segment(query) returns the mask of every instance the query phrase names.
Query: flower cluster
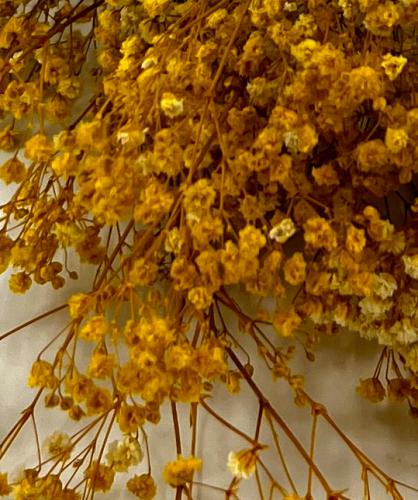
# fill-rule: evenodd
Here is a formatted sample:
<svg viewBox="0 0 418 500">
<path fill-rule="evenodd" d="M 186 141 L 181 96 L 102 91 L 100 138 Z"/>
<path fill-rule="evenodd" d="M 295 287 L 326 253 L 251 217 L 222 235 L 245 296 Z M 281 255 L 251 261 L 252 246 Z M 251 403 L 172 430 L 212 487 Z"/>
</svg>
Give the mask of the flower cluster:
<svg viewBox="0 0 418 500">
<path fill-rule="evenodd" d="M 32 367 L 27 384 L 45 393 L 46 407 L 58 406 L 75 421 L 91 419 L 103 427 L 108 419 L 118 424 L 122 438 L 111 445 L 106 456 L 81 454 L 74 465 L 84 471 L 85 491 L 109 491 L 116 475 L 141 462 L 145 456 L 137 436 L 159 420 L 163 404 L 202 406 L 217 381 L 235 394 L 241 380 L 251 378 L 251 369 L 241 369 L 233 355 L 241 340 L 229 331 L 222 313 L 232 311 L 275 377 L 284 377 L 296 393 L 297 403 L 306 402 L 301 379 L 288 368 L 293 340 L 302 345 L 310 360 L 321 336 L 342 327 L 381 344 L 394 375 L 386 391 L 377 376 L 361 381 L 357 391 L 371 401 L 407 401 L 413 413 L 418 413 L 418 55 L 417 47 L 418 1 L 320 0 L 233 0 L 226 2 L 187 0 L 124 0 L 23 2 L 15 0 L 0 3 L 0 111 L 4 122 L 0 131 L 0 149 L 8 156 L 0 168 L 0 179 L 14 190 L 9 201 L 0 207 L 0 273 L 11 269 L 9 288 L 23 294 L 35 284 L 61 288 L 78 274 L 68 266 L 68 252 L 97 268 L 92 288 L 67 299 L 71 321 L 66 337 L 53 360 L 39 355 Z M 40 470 L 12 486 L 15 498 L 43 497 L 78 498 L 53 474 L 42 476 Z M 167 483 L 190 496 L 193 474 L 201 468 L 201 459 L 182 457 L 178 449 L 178 459 L 166 465 L 163 475 Z M 259 445 L 229 456 L 229 467 L 236 478 L 247 478 L 257 469 Z M 54 433 L 45 446 L 51 460 L 67 462 L 79 438 Z M 150 499 L 157 493 L 150 471 L 130 478 L 126 487 L 139 498 Z M 237 288 L 262 305 L 251 319 L 232 297 Z M 10 489 L 7 477 L 0 473 L 0 495 Z M 278 336 L 265 336 L 259 325 L 273 326 Z M 87 365 L 78 358 L 81 349 L 88 358 Z"/>
</svg>

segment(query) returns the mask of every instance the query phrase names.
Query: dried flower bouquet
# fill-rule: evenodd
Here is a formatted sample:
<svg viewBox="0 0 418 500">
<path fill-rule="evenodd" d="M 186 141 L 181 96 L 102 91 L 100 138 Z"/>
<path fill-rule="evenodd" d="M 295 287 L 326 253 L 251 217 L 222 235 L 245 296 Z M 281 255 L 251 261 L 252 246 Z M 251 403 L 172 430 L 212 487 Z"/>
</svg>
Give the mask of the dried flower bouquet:
<svg viewBox="0 0 418 500">
<path fill-rule="evenodd" d="M 28 385 L 36 390 L 33 400 L 0 442 L 0 458 L 8 455 L 24 427 L 33 424 L 38 460 L 15 478 L 0 472 L 0 496 L 16 499 L 86 500 L 111 489 L 116 476 L 129 470 L 127 489 L 139 499 L 160 498 L 157 474 L 171 486 L 175 499 L 193 499 L 198 487 L 202 498 L 247 499 L 245 485 L 254 480 L 259 499 L 312 500 L 316 486 L 327 499 L 350 499 L 350 493 L 335 488 L 316 460 L 318 422 L 325 422 L 359 462 L 364 499 L 373 498 L 371 482 L 381 483 L 392 499 L 416 499 L 417 491 L 396 480 L 366 456 L 334 422 L 327 410 L 304 391 L 304 379 L 291 367 L 294 354 L 301 351 L 312 362 L 322 337 L 348 329 L 382 346 L 379 363 L 358 386 L 358 393 L 376 404 L 386 398 L 408 405 L 412 416 L 418 415 L 418 0 L 79 0 L 0 0 L 0 148 L 8 154 L 0 169 L 0 180 L 12 186 L 10 198 L 0 208 L 0 272 L 12 270 L 8 281 L 11 292 L 24 293 L 35 283 L 58 289 L 78 277 L 68 261 L 74 254 L 96 271 L 90 288 L 69 297 L 66 303 L 34 319 L 33 323 L 66 308 L 71 320 L 45 347 L 29 368 Z M 210 457 L 198 452 L 200 415 L 206 414 L 242 440 L 242 447 L 228 453 L 229 486 L 198 482 L 198 474 Z M 280 413 L 280 403 L 266 396 L 257 369 L 287 382 L 297 404 L 311 409 L 310 441 L 306 447 Z M 251 436 L 213 409 L 210 395 L 221 384 L 233 395 L 245 386 L 259 402 Z M 40 447 L 34 410 L 41 406 L 62 409 L 79 428 L 71 435 L 56 431 Z M 152 429 L 165 413 L 172 415 L 176 449 L 167 449 L 164 470 L 154 471 Z M 293 446 L 308 471 L 304 486 L 296 483 L 280 443 L 285 439 Z M 181 431 L 185 407 L 191 436 L 187 444 Z M 2 341 L 19 332 L 19 327 L 0 335 Z M 269 443 L 260 437 L 266 428 L 270 433 Z M 263 457 L 274 453 L 274 467 Z M 120 438 L 110 442 L 110 434 L 116 431 Z"/>
</svg>

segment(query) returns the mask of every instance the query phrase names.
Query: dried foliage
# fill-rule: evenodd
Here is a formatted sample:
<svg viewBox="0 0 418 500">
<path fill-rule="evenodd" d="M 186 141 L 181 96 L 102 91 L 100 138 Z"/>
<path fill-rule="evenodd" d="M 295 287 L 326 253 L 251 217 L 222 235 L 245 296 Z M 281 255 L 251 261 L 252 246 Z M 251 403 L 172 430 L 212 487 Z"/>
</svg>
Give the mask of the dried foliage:
<svg viewBox="0 0 418 500">
<path fill-rule="evenodd" d="M 68 251 L 97 268 L 92 288 L 68 298 L 69 324 L 34 361 L 27 383 L 38 391 L 34 400 L 0 444 L 0 457 L 6 454 L 27 422 L 34 422 L 35 406 L 59 407 L 81 426 L 74 436 L 56 432 L 46 440 L 46 455 L 14 481 L 0 473 L 0 495 L 21 499 L 92 499 L 96 491 L 110 491 L 116 475 L 144 461 L 148 470 L 131 476 L 126 487 L 139 499 L 159 498 L 151 471 L 152 441 L 148 439 L 150 425 L 159 423 L 161 411 L 172 413 L 177 450 L 168 450 L 163 476 L 177 498 L 192 498 L 196 475 L 208 457 L 197 457 L 198 414 L 206 412 L 246 442 L 245 447 L 231 452 L 228 461 L 232 479 L 228 489 L 206 484 L 207 499 L 220 492 L 227 498 L 238 498 L 240 484 L 254 476 L 260 498 L 312 499 L 312 483 L 317 480 L 328 499 L 348 498 L 332 487 L 314 459 L 317 421 L 324 420 L 351 450 L 361 466 L 365 498 L 370 498 L 369 477 L 374 476 L 394 499 L 403 499 L 398 483 L 365 456 L 336 425 L 327 412 L 304 391 L 303 378 L 292 371 L 290 364 L 296 344 L 311 361 L 322 336 L 347 328 L 384 346 L 374 374 L 359 384 L 358 393 L 375 403 L 386 398 L 409 405 L 412 415 L 418 414 L 418 204 L 416 180 L 418 171 L 418 0 L 369 0 L 115 0 L 99 1 L 42 0 L 30 2 L 0 1 L 0 147 L 10 155 L 0 168 L 0 180 L 17 188 L 0 210 L 0 272 L 13 268 L 8 284 L 14 293 L 24 293 L 34 283 L 60 288 L 78 274 L 67 265 Z M 288 382 L 297 403 L 312 409 L 311 445 L 307 451 L 253 377 L 253 359 L 260 355 L 267 371 Z M 231 393 L 239 392 L 240 383 L 248 386 L 260 403 L 255 434 L 251 437 L 227 421 L 208 404 L 214 384 L 224 384 Z M 290 440 L 310 471 L 304 492 L 298 491 L 279 446 L 278 434 Z M 180 438 L 178 405 L 190 406 L 191 443 L 190 450 Z M 268 443 L 286 472 L 282 478 L 262 460 Z M 254 317 L 237 298 L 236 289 L 260 305 Z M 253 349 L 243 359 L 240 338 L 251 338 Z M 261 427 L 271 430 L 271 443 L 259 442 Z M 239 329 L 229 327 L 224 315 L 231 314 L 239 320 Z M 119 428 L 121 440 L 108 444 L 111 429 Z M 89 352 L 88 367 L 83 367 L 78 353 Z M 82 437 L 94 435 L 83 449 Z"/>
</svg>

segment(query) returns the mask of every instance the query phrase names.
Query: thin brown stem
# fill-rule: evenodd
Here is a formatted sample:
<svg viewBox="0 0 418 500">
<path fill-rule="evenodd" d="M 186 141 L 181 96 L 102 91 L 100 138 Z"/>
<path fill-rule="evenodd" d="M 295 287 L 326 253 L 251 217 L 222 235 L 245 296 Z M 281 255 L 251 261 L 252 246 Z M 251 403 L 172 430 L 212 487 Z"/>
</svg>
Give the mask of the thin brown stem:
<svg viewBox="0 0 418 500">
<path fill-rule="evenodd" d="M 248 384 L 259 400 L 263 402 L 265 409 L 265 411 L 270 413 L 272 417 L 278 424 L 306 462 L 311 466 L 313 471 L 321 484 L 328 495 L 332 493 L 332 489 L 319 469 L 316 464 L 312 462 L 309 455 L 303 446 L 285 422 L 265 397 L 262 392 L 256 384 L 251 378 L 238 358 L 232 350 L 227 346 L 226 351 Z"/>
<path fill-rule="evenodd" d="M 201 400 L 199 404 L 218 421 L 227 428 L 243 438 L 254 446 L 258 443 L 249 436 L 247 435 L 239 429 L 234 426 L 219 415 L 210 407 L 206 404 L 204 400 Z"/>
<path fill-rule="evenodd" d="M 312 422 L 311 434 L 310 439 L 310 457 L 313 464 L 314 457 L 315 443 L 316 435 L 317 421 L 318 415 L 316 411 L 313 411 Z M 309 465 L 308 473 L 307 490 L 306 496 L 310 499 L 312 487 L 313 471 L 311 465 Z"/>
<path fill-rule="evenodd" d="M 5 333 L 0 336 L 0 341 L 21 330 L 51 315 L 64 309 L 69 306 L 67 304 L 63 304 L 46 312 L 41 314 L 41 315 L 35 317 L 30 320 L 23 323 L 9 331 Z"/>
<path fill-rule="evenodd" d="M 177 411 L 176 403 L 172 401 L 171 404 L 172 415 L 175 434 L 176 449 L 177 455 L 181 455 L 182 451 L 181 440 L 180 429 Z"/>
</svg>

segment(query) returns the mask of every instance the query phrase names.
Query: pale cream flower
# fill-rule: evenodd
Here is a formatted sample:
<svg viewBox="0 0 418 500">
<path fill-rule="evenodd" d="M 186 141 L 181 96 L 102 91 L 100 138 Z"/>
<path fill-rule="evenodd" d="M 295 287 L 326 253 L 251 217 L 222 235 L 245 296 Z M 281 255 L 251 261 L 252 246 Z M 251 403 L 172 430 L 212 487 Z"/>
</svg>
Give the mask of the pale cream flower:
<svg viewBox="0 0 418 500">
<path fill-rule="evenodd" d="M 43 444 L 43 447 L 49 457 L 53 457 L 59 460 L 65 461 L 69 458 L 72 450 L 72 445 L 70 437 L 65 433 L 58 431 L 56 431 L 45 440 Z"/>
<path fill-rule="evenodd" d="M 160 102 L 161 108 L 165 115 L 170 118 L 174 118 L 179 116 L 183 114 L 184 108 L 183 99 L 178 99 L 174 94 L 166 92 L 168 93 L 163 93 L 162 98 Z"/>
<path fill-rule="evenodd" d="M 280 243 L 284 243 L 296 232 L 296 228 L 293 222 L 290 218 L 284 218 L 280 223 L 276 225 L 270 230 L 269 235 L 270 239 L 272 239 Z"/>
<path fill-rule="evenodd" d="M 405 269 L 405 273 L 414 279 L 418 279 L 418 254 L 416 254 L 411 256 L 405 255 L 401 258 L 404 264 Z"/>
<path fill-rule="evenodd" d="M 122 441 L 115 441 L 110 443 L 106 457 L 108 465 L 117 472 L 123 472 L 127 471 L 129 467 L 139 464 L 143 458 L 143 451 L 137 439 L 129 435 L 124 437 Z"/>
<path fill-rule="evenodd" d="M 416 325 L 412 322 L 410 318 L 404 318 L 400 321 L 397 321 L 391 328 L 389 332 L 395 336 L 397 342 L 401 344 L 412 344 L 418 340 L 418 329 Z"/>
<path fill-rule="evenodd" d="M 228 460 L 227 465 L 233 475 L 238 478 L 248 479 L 255 471 L 257 459 L 259 453 L 265 446 L 257 445 L 252 448 L 243 449 L 237 452 L 231 451 L 228 455 Z"/>
<path fill-rule="evenodd" d="M 375 276 L 375 280 L 374 293 L 380 297 L 380 298 L 385 299 L 392 296 L 397 289 L 397 283 L 395 279 L 391 274 L 387 273 L 376 273 Z"/>
<path fill-rule="evenodd" d="M 376 297 L 365 297 L 359 301 L 359 305 L 362 313 L 367 317 L 375 319 L 381 318 L 383 319 L 385 315 L 391 308 L 393 304 L 389 301 L 385 301 L 380 298 Z"/>
</svg>

